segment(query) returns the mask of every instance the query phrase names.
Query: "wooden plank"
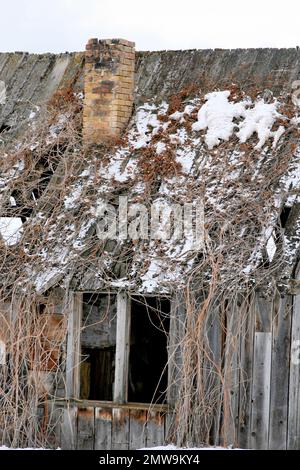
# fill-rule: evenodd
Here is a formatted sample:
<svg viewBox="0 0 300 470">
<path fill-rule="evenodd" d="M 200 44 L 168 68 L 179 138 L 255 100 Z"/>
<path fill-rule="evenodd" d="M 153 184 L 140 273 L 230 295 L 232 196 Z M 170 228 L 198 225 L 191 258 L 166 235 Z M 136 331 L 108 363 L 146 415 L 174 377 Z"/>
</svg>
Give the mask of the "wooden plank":
<svg viewBox="0 0 300 470">
<path fill-rule="evenodd" d="M 164 429 L 165 419 L 165 415 L 162 413 L 156 412 L 149 410 L 147 416 L 147 437 L 146 439 L 147 443 L 147 447 L 151 447 L 164 445 L 165 441 L 165 433 Z"/>
<path fill-rule="evenodd" d="M 207 395 L 213 405 L 212 422 L 209 434 L 209 441 L 215 445 L 220 444 L 220 433 L 222 404 L 222 384 L 220 379 L 222 367 L 222 339 L 223 335 L 222 326 L 222 310 L 219 305 L 213 307 L 207 316 L 206 325 L 205 325 L 208 344 L 207 352 L 207 356 L 204 361 L 204 370 L 206 390 Z"/>
<path fill-rule="evenodd" d="M 67 346 L 66 369 L 66 392 L 67 398 L 79 398 L 80 390 L 80 361 L 81 355 L 80 336 L 82 309 L 82 294 L 71 292 L 70 295 L 68 311 L 68 326 L 67 333 L 68 331 Z"/>
<path fill-rule="evenodd" d="M 112 413 L 112 449 L 117 450 L 128 450 L 129 446 L 129 425 L 130 419 L 129 414 L 129 410 L 124 409 L 120 408 L 113 408 Z"/>
<path fill-rule="evenodd" d="M 259 291 L 255 296 L 256 307 L 255 314 L 255 331 L 260 332 L 272 332 L 272 319 L 273 305 L 273 301 L 266 299 L 260 295 Z"/>
<path fill-rule="evenodd" d="M 111 408 L 104 408 L 96 407 L 95 410 L 95 450 L 110 450 L 112 446 L 112 412 Z"/>
<path fill-rule="evenodd" d="M 177 423 L 177 418 L 175 408 L 174 410 L 164 413 L 165 417 L 165 439 L 164 437 L 165 444 L 176 444 Z"/>
<path fill-rule="evenodd" d="M 93 450 L 94 448 L 95 425 L 94 412 L 94 407 L 89 407 L 87 408 L 78 408 L 78 413 L 77 436 L 77 450 Z"/>
<path fill-rule="evenodd" d="M 228 446 L 229 445 L 235 446 L 237 442 L 237 431 L 239 415 L 238 413 L 239 397 L 239 369 L 240 365 L 239 361 L 240 349 L 239 351 L 240 341 L 241 318 L 239 310 L 235 300 L 227 309 L 227 319 L 226 340 L 224 357 L 225 361 L 224 370 L 224 412 L 221 444 Z"/>
<path fill-rule="evenodd" d="M 130 410 L 130 430 L 129 449 L 133 450 L 145 447 L 146 445 L 146 440 L 147 418 L 147 411 L 143 410 Z"/>
<path fill-rule="evenodd" d="M 171 407 L 175 409 L 179 398 L 181 383 L 180 381 L 182 376 L 182 340 L 184 336 L 185 330 L 186 311 L 184 298 L 181 293 L 177 293 L 171 301 L 170 310 L 170 323 L 168 339 L 168 377 L 167 402 Z M 166 441 L 172 443 L 176 441 L 175 434 L 176 436 L 176 426 L 175 415 L 170 413 L 166 425 Z"/>
<path fill-rule="evenodd" d="M 116 296 L 108 294 L 104 296 L 95 296 L 95 299 L 83 304 L 82 320 L 81 343 L 83 347 L 90 348 L 105 348 L 116 345 L 116 317 L 117 305 Z"/>
<path fill-rule="evenodd" d="M 116 344 L 115 374 L 114 393 L 114 402 L 119 403 L 123 403 L 127 401 L 128 389 L 128 375 L 129 359 L 130 337 L 130 300 L 124 292 L 117 295 L 117 321 Z"/>
<path fill-rule="evenodd" d="M 272 337 L 272 359 L 271 382 L 270 413 L 269 449 L 280 450 L 285 450 L 287 446 L 288 407 L 289 383 L 290 347 L 292 304 L 292 297 L 288 294 L 282 299 L 278 293 L 274 303 L 274 313 Z"/>
<path fill-rule="evenodd" d="M 70 402 L 77 406 L 85 407 L 94 406 L 94 407 L 115 408 L 116 404 L 112 401 L 98 400 L 71 400 L 71 401 L 63 399 L 59 399 L 56 403 L 61 405 L 63 404 L 67 405 Z M 133 409 L 138 410 L 148 410 L 150 405 L 145 403 L 130 402 L 130 403 L 117 404 L 117 408 L 120 408 L 129 410 Z M 172 411 L 172 408 L 165 404 L 151 404 L 151 410 L 166 413 Z M 51 401 L 56 401 L 54 400 L 48 400 Z"/>
<path fill-rule="evenodd" d="M 292 318 L 291 344 L 290 346 L 290 366 L 289 389 L 289 406 L 288 429 L 288 435 L 287 448 L 291 450 L 300 450 L 300 294 L 296 294 L 293 299 Z M 298 271 L 296 278 L 296 280 L 300 281 L 300 274 Z"/>
<path fill-rule="evenodd" d="M 254 346 L 255 314 L 255 294 L 249 298 L 244 300 L 240 310 L 243 320 L 240 341 L 240 351 L 241 363 L 240 376 L 239 399 L 239 411 L 238 434 L 238 447 L 245 449 L 251 447 L 250 441 L 252 398 L 252 384 L 253 368 Z"/>
<path fill-rule="evenodd" d="M 251 428 L 251 448 L 256 449 L 268 449 L 269 425 L 270 401 L 271 358 L 272 338 L 272 333 L 255 332 L 254 341 L 254 353 L 253 376 L 252 399 Z"/>
<path fill-rule="evenodd" d="M 63 418 L 64 408 L 56 406 L 54 402 L 48 401 L 47 406 L 49 415 L 48 416 L 48 433 L 47 442 L 50 447 L 54 449 L 61 448 L 61 423 Z"/>
<path fill-rule="evenodd" d="M 71 406 L 69 407 L 65 407 L 63 411 L 60 436 L 61 434 L 61 448 L 64 450 L 72 450 L 76 449 L 77 437 L 77 413 L 78 411 L 76 406 Z"/>
</svg>

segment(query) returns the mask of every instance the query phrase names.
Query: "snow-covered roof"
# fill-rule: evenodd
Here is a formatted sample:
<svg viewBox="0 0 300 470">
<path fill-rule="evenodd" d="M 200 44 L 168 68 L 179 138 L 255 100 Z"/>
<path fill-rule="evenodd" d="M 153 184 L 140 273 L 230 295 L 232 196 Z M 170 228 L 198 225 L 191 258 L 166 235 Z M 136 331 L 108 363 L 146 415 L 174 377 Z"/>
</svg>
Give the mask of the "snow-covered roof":
<svg viewBox="0 0 300 470">
<path fill-rule="evenodd" d="M 112 287 L 147 293 L 166 292 L 187 284 L 192 279 L 202 277 L 209 283 L 214 281 L 214 268 L 218 266 L 218 276 L 228 287 L 239 279 L 243 283 L 255 285 L 275 277 L 278 283 L 285 284 L 290 277 L 299 253 L 300 221 L 298 197 L 300 187 L 298 106 L 292 100 L 293 90 L 288 80 L 280 91 L 278 79 L 275 88 L 259 86 L 267 81 L 267 68 L 255 68 L 262 73 L 256 82 L 253 73 L 251 84 L 230 81 L 228 72 L 227 83 L 211 83 L 211 76 L 205 83 L 167 97 L 158 93 L 151 97 L 145 95 L 157 90 L 157 76 L 149 77 L 146 85 L 147 67 L 152 70 L 154 62 L 158 74 L 162 72 L 163 53 L 144 54 L 138 58 L 137 78 L 139 86 L 135 112 L 122 142 L 110 148 L 96 148 L 83 155 L 80 146 L 73 145 L 74 165 L 70 167 L 70 156 L 58 164 L 47 190 L 39 199 L 33 212 L 11 243 L 3 243 L 3 249 L 13 258 L 22 250 L 23 262 L 18 281 L 21 288 L 30 283 L 39 293 L 58 283 L 70 283 L 74 288 L 90 290 Z M 103 240 L 99 234 L 105 206 L 119 210 L 120 196 L 135 214 L 139 208 L 148 210 L 146 218 L 156 209 L 162 211 L 160 231 L 169 231 L 169 237 L 137 237 L 119 236 L 114 239 Z M 180 237 L 166 226 L 169 220 L 174 224 L 174 205 L 200 211 L 202 236 L 195 241 L 195 225 L 185 228 Z M 28 171 L 24 153 L 2 174 L 0 180 L 1 194 L 8 200 Z M 236 60 L 231 69 L 236 72 L 247 59 L 247 52 L 235 53 L 227 51 L 219 53 L 219 67 L 227 67 L 225 59 Z M 58 139 L 69 121 L 61 115 L 54 127 L 48 129 L 48 144 Z M 269 51 L 267 56 L 282 66 L 292 60 L 293 52 L 278 54 Z M 280 215 L 290 212 L 287 223 L 280 222 Z M 248 57 L 257 58 L 264 53 L 249 51 Z M 180 73 L 173 75 L 174 81 L 179 90 Z M 191 51 L 183 56 L 185 61 L 194 59 Z M 0 230 L 5 242 L 7 235 L 2 223 Z M 35 116 L 31 115 L 30 126 L 34 126 Z M 29 142 L 32 154 L 38 150 Z M 221 73 L 217 67 L 215 76 Z"/>
</svg>

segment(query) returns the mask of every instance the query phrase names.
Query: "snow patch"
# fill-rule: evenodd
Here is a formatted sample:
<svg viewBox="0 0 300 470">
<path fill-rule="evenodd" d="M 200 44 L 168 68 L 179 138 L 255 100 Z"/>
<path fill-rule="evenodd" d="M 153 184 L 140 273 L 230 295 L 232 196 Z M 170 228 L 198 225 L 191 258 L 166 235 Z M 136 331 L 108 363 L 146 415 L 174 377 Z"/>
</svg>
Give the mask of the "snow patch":
<svg viewBox="0 0 300 470">
<path fill-rule="evenodd" d="M 245 120 L 239 125 L 240 130 L 236 134 L 241 143 L 245 143 L 255 132 L 259 139 L 255 149 L 261 149 L 270 137 L 274 138 L 273 144 L 278 141 L 284 130 L 283 125 L 276 132 L 272 132 L 271 129 L 277 118 L 282 117 L 277 111 L 278 102 L 270 103 L 271 104 L 266 103 L 262 100 L 260 100 L 255 103 L 254 108 L 246 109 L 244 111 Z"/>
<path fill-rule="evenodd" d="M 258 142 L 254 148 L 258 150 L 263 147 L 269 138 L 273 138 L 273 148 L 275 148 L 280 138 L 284 132 L 284 127 L 280 126 L 276 132 L 271 130 L 277 118 L 282 117 L 280 113 L 277 112 L 278 102 L 266 103 L 260 99 L 253 104 L 249 99 L 234 103 L 229 101 L 230 90 L 208 93 L 205 97 L 206 102 L 200 109 L 198 113 L 198 120 L 193 124 L 192 129 L 196 131 L 206 130 L 205 141 L 210 150 L 224 141 L 228 141 L 233 134 L 236 126 L 239 130 L 235 133 L 241 143 L 245 143 L 255 132 L 258 137 Z M 242 122 L 237 122 L 243 118 Z"/>
<path fill-rule="evenodd" d="M 267 252 L 270 263 L 273 259 L 275 255 L 277 247 L 276 246 L 274 235 L 272 234 L 270 238 L 268 239 L 266 247 Z"/>
<path fill-rule="evenodd" d="M 213 92 L 205 95 L 206 102 L 200 109 L 198 113 L 198 121 L 193 124 L 192 129 L 195 131 L 206 130 L 205 141 L 209 149 L 211 149 L 222 141 L 220 140 L 228 141 L 231 136 L 232 136 L 235 125 L 232 120 L 235 118 L 239 118 L 245 116 L 245 107 L 246 103 L 232 103 L 228 101 L 230 95 L 230 91 L 224 91 L 220 92 Z"/>
<path fill-rule="evenodd" d="M 17 217 L 0 217 L 0 233 L 4 241 L 7 246 L 11 246 L 17 244 L 19 241 L 22 235 L 22 222 L 21 218 Z"/>
<path fill-rule="evenodd" d="M 4 105 L 6 101 L 6 89 L 5 82 L 0 80 L 0 105 Z"/>
</svg>

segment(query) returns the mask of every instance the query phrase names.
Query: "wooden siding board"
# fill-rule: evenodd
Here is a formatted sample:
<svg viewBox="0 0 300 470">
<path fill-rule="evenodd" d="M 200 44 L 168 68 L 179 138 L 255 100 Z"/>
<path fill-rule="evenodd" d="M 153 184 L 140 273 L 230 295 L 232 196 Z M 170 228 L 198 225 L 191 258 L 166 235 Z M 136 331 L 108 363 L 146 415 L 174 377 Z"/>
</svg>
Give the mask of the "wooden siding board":
<svg viewBox="0 0 300 470">
<path fill-rule="evenodd" d="M 270 410 L 270 414 L 269 449 L 284 450 L 287 448 L 288 403 L 289 387 L 290 342 L 291 336 L 291 326 L 292 296 L 286 296 L 282 298 L 278 296 L 275 302 L 272 337 L 272 360 L 271 383 Z"/>
<path fill-rule="evenodd" d="M 210 440 L 214 445 L 218 445 L 220 441 L 221 411 L 222 405 L 221 394 L 222 386 L 220 376 L 220 372 L 222 368 L 222 313 L 220 308 L 214 308 L 208 317 L 207 326 L 208 329 L 207 336 L 209 348 L 210 360 L 206 360 L 205 369 L 207 372 L 207 380 L 208 392 L 212 399 L 214 404 L 214 411 L 212 419 L 212 424 L 210 432 Z"/>
<path fill-rule="evenodd" d="M 92 406 L 87 408 L 79 408 L 78 411 L 77 437 L 77 450 L 94 450 L 95 423 L 95 419 L 94 412 L 95 410 Z"/>
<path fill-rule="evenodd" d="M 124 409 L 120 408 L 113 408 L 112 413 L 112 450 L 128 450 L 129 446 L 129 423 L 130 421 L 129 410 Z"/>
<path fill-rule="evenodd" d="M 165 444 L 176 444 L 177 422 L 176 414 L 175 410 L 174 411 L 170 411 L 165 414 Z"/>
<path fill-rule="evenodd" d="M 150 410 L 149 409 L 147 417 L 147 447 L 151 447 L 160 446 L 165 443 L 165 436 L 164 427 L 165 415 L 159 412 L 155 412 Z"/>
<path fill-rule="evenodd" d="M 95 450 L 110 450 L 112 446 L 112 408 L 102 408 L 96 407 L 95 410 L 95 447 L 94 445 Z"/>
<path fill-rule="evenodd" d="M 292 314 L 292 328 L 290 350 L 290 354 L 291 358 L 290 363 L 289 392 L 289 404 L 288 427 L 288 433 L 287 448 L 290 450 L 300 450 L 300 294 L 294 296 Z M 296 280 L 300 279 L 299 273 Z"/>
<path fill-rule="evenodd" d="M 239 357 L 240 353 L 239 346 L 239 331 L 241 320 L 238 308 L 235 301 L 228 310 L 227 313 L 227 325 L 225 349 L 224 385 L 228 400 L 226 406 L 224 409 L 223 430 L 221 438 L 221 444 L 236 446 L 237 436 L 236 430 L 239 416 L 239 372 Z"/>
<path fill-rule="evenodd" d="M 255 299 L 253 295 L 251 298 L 245 300 L 241 307 L 241 313 L 243 316 L 243 320 L 240 341 L 240 351 L 241 363 L 240 376 L 239 399 L 239 419 L 237 433 L 238 431 L 238 446 L 245 449 L 250 447 L 251 412 L 252 406 L 252 389 L 254 342 L 255 312 Z"/>
<path fill-rule="evenodd" d="M 82 310 L 82 294 L 78 293 L 72 293 L 71 291 L 70 295 L 68 311 L 68 326 L 67 330 L 68 334 L 67 343 L 66 372 L 66 392 L 68 398 L 79 398 L 80 386 L 80 380 L 79 367 L 81 354 L 80 339 L 81 320 Z"/>
<path fill-rule="evenodd" d="M 147 411 L 143 410 L 130 410 L 130 436 L 129 449 L 133 450 L 141 448 L 146 446 L 147 424 Z"/>
<path fill-rule="evenodd" d="M 181 369 L 182 367 L 181 342 L 184 335 L 185 315 L 185 304 L 180 295 L 171 301 L 170 324 L 170 331 L 168 343 L 168 385 L 167 396 L 168 404 L 175 407 L 179 394 Z"/>
<path fill-rule="evenodd" d="M 129 359 L 130 337 L 130 321 L 131 317 L 130 306 L 130 300 L 124 292 L 117 295 L 117 323 L 116 342 L 115 373 L 114 396 L 114 402 L 119 403 L 123 403 L 127 401 L 128 387 L 128 375 Z"/>
<path fill-rule="evenodd" d="M 64 450 L 72 450 L 76 449 L 77 441 L 77 415 L 78 411 L 76 406 L 66 406 L 63 411 L 60 433 L 61 437 L 61 448 Z"/>
<path fill-rule="evenodd" d="M 272 332 L 272 314 L 274 306 L 273 301 L 266 299 L 260 295 L 259 291 L 255 296 L 255 308 L 256 306 L 255 313 L 255 331 L 260 332 Z"/>
<path fill-rule="evenodd" d="M 56 406 L 54 402 L 47 401 L 47 403 L 49 414 L 49 425 L 50 429 L 49 433 L 48 442 L 51 448 L 58 449 L 56 448 L 61 448 L 61 424 L 63 417 L 63 408 Z"/>
</svg>

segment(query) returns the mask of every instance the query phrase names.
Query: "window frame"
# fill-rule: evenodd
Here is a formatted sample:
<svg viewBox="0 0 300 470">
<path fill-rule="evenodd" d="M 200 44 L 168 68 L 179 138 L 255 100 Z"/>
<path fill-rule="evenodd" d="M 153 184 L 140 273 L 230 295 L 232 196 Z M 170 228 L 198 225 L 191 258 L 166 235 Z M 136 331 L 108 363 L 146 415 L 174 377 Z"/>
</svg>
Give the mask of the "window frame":
<svg viewBox="0 0 300 470">
<path fill-rule="evenodd" d="M 90 402 L 117 404 L 129 404 L 128 399 L 129 354 L 130 350 L 131 316 L 131 300 L 129 295 L 125 292 L 115 292 L 111 291 L 110 293 L 116 295 L 117 305 L 116 340 L 115 371 L 115 376 L 113 394 L 113 400 L 108 402 L 101 400 L 86 400 Z M 81 292 L 72 291 L 69 298 L 67 340 L 66 375 L 66 398 L 69 400 L 80 400 L 80 375 L 81 353 L 81 328 L 83 305 L 83 293 L 108 294 L 108 291 L 94 292 L 87 291 Z M 171 340 L 172 321 L 173 315 L 170 316 L 169 337 Z M 167 346 L 168 358 L 170 358 L 170 345 L 172 339 Z M 171 369 L 168 363 L 169 372 L 168 375 L 168 385 L 170 382 Z M 170 404 L 169 393 L 167 393 L 166 400 L 166 405 Z M 172 302 L 170 298 L 171 312 L 172 310 Z M 142 405 L 151 405 L 147 404 L 142 403 Z M 149 297 L 154 296 L 150 294 Z"/>
</svg>

